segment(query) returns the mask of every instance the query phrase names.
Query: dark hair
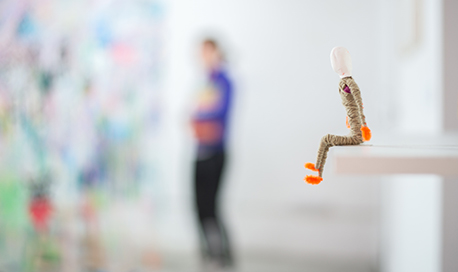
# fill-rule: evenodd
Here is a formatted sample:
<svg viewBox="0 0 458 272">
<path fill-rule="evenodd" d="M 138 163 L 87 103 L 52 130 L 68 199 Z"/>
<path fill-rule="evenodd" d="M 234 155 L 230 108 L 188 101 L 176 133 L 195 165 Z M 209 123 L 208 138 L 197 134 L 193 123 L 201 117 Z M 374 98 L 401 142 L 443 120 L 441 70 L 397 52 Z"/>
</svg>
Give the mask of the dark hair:
<svg viewBox="0 0 458 272">
<path fill-rule="evenodd" d="M 203 45 L 207 45 L 211 46 L 215 49 L 219 49 L 219 47 L 217 43 L 214 39 L 209 38 L 205 38 L 207 39 L 204 39 L 202 43 Z"/>
<path fill-rule="evenodd" d="M 221 59 L 221 61 L 226 61 L 225 55 L 223 51 L 216 40 L 212 38 L 205 38 L 204 40 L 203 38 L 202 45 L 205 46 L 210 46 L 214 49 L 218 51 Z"/>
</svg>

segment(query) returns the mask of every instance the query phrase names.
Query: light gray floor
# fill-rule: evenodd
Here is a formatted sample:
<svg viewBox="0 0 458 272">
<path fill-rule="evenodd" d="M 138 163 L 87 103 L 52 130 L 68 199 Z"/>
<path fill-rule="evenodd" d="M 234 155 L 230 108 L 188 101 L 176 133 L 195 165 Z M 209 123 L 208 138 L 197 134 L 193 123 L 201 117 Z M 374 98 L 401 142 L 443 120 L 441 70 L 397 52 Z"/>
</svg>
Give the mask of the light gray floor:
<svg viewBox="0 0 458 272">
<path fill-rule="evenodd" d="M 226 209 L 226 216 L 233 240 L 237 264 L 237 268 L 234 272 L 306 271 L 319 272 L 377 272 L 378 254 L 378 239 L 377 214 L 373 207 L 345 207 L 318 205 L 313 206 L 289 203 L 285 205 L 262 203 L 238 201 Z M 162 241 L 162 271 L 167 272 L 183 271 L 198 272 L 204 272 L 199 262 L 196 248 L 197 242 L 195 236 L 192 215 L 184 209 L 176 209 L 173 218 L 177 221 L 167 223 L 167 230 L 159 231 L 164 235 Z M 188 226 L 185 231 L 182 226 Z"/>
<path fill-rule="evenodd" d="M 238 266 L 232 270 L 214 270 L 212 269 L 206 270 L 190 256 L 169 256 L 169 259 L 165 259 L 165 268 L 157 271 L 166 272 L 184 271 L 189 272 L 223 271 L 232 272 L 297 272 L 303 271 L 322 272 L 374 272 L 378 271 L 371 262 L 360 260 L 341 260 L 334 258 L 316 258 L 308 257 L 300 258 L 288 256 L 271 252 L 266 253 L 256 252 L 239 252 Z"/>
</svg>

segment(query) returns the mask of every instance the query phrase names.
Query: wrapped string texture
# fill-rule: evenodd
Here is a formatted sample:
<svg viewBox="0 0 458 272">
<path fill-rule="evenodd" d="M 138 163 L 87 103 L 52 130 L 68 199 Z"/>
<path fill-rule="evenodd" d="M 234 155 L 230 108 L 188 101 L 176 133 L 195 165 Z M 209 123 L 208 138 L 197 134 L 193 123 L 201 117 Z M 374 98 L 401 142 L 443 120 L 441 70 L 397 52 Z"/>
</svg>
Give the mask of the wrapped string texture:
<svg viewBox="0 0 458 272">
<path fill-rule="evenodd" d="M 339 92 L 344 106 L 346 110 L 350 127 L 350 134 L 343 136 L 328 134 L 322 137 L 316 161 L 315 168 L 319 170 L 319 176 L 322 177 L 324 166 L 326 161 L 329 148 L 333 146 L 346 145 L 358 145 L 363 143 L 363 139 L 361 129 L 362 126 L 366 126 L 365 115 L 364 117 L 363 111 L 361 94 L 358 86 L 351 76 L 340 79 L 339 86 Z M 344 90 L 347 85 L 350 90 L 349 93 Z"/>
</svg>

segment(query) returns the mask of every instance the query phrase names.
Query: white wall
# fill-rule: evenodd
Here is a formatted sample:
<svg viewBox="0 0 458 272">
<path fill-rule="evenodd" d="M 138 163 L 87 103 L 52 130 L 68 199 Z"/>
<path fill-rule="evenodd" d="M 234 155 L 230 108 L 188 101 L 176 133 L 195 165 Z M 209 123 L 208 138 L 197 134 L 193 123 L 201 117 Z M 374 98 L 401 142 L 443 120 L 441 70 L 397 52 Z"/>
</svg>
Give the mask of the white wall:
<svg viewBox="0 0 458 272">
<path fill-rule="evenodd" d="M 198 0 L 171 0 L 169 6 L 167 54 L 169 59 L 166 77 L 166 111 L 164 123 L 164 145 L 168 151 L 163 175 L 168 185 L 168 194 L 174 198 L 168 205 L 182 211 L 189 209 L 191 144 L 185 122 L 184 106 L 195 84 L 195 52 L 197 38 L 206 30 L 220 31 L 229 44 L 229 57 L 233 62 L 232 67 L 236 75 L 237 93 L 233 123 L 232 160 L 227 182 L 226 209 L 230 217 L 238 245 L 244 248 L 269 248 L 301 255 L 307 253 L 336 257 L 374 259 L 376 254 L 378 190 L 377 182 L 332 176 L 332 162 L 327 165 L 322 186 L 312 186 L 305 184 L 302 179 L 308 172 L 302 167 L 305 162 L 314 161 L 320 138 L 327 133 L 346 134 L 345 112 L 337 92 L 338 77 L 331 69 L 329 55 L 332 48 L 338 45 L 347 46 L 353 57 L 354 77 L 361 89 L 368 123 L 376 138 L 378 133 L 392 127 L 390 111 L 393 106 L 389 89 L 385 88 L 387 79 L 382 77 L 384 55 L 381 55 L 383 22 L 380 1 L 341 1 L 337 0 L 317 1 L 286 1 L 244 0 L 222 1 Z M 177 233 L 163 236 L 178 241 L 189 241 L 190 248 L 195 241 L 177 229 Z M 332 226 L 330 222 L 324 230 L 318 222 L 327 222 L 329 216 L 341 217 L 344 227 Z M 169 219 L 192 227 L 192 217 Z M 298 220 L 289 222 L 282 217 L 285 213 Z M 265 230 L 260 235 L 257 223 Z"/>
<path fill-rule="evenodd" d="M 435 0 L 405 0 L 401 1 L 388 1 L 391 9 L 386 16 L 393 15 L 394 30 L 390 39 L 394 48 L 394 60 L 392 64 L 394 88 L 397 95 L 398 120 L 397 124 L 397 130 L 406 133 L 439 133 L 442 128 L 442 68 L 442 34 L 441 30 L 442 24 L 441 20 L 442 16 L 441 1 Z M 417 32 L 416 37 L 406 44 L 402 38 L 412 32 Z M 416 14 L 417 19 L 406 17 L 409 13 Z M 406 1 L 404 7 L 399 4 Z M 404 25 L 406 31 L 402 31 Z"/>
<path fill-rule="evenodd" d="M 442 0 L 405 0 L 399 1 L 391 0 L 383 2 L 382 8 L 385 15 L 383 37 L 384 42 L 383 53 L 386 57 L 383 62 L 384 73 L 390 80 L 389 85 L 395 102 L 393 115 L 395 131 L 409 135 L 411 144 L 428 135 L 433 139 L 440 136 L 443 122 L 442 95 L 443 86 L 442 51 Z M 441 271 L 442 179 L 436 176 L 397 176 L 384 178 L 382 185 L 381 241 L 381 269 L 385 272 L 420 271 Z"/>
</svg>

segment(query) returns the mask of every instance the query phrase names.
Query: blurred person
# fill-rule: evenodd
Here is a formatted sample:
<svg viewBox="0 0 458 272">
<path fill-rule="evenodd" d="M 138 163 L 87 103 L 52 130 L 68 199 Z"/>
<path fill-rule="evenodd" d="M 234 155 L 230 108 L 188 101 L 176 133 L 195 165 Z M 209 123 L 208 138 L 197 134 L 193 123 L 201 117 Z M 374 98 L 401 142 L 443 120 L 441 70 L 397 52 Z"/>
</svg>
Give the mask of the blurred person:
<svg viewBox="0 0 458 272">
<path fill-rule="evenodd" d="M 194 171 L 194 184 L 195 202 L 200 232 L 200 241 L 204 264 L 224 268 L 233 267 L 233 259 L 227 230 L 221 218 L 219 207 L 219 194 L 226 161 L 226 150 L 228 119 L 230 112 L 233 88 L 224 65 L 222 50 L 216 41 L 212 39 L 206 39 L 201 43 L 200 54 L 201 60 L 206 72 L 206 78 L 205 87 L 199 92 L 196 104 L 196 109 L 192 117 L 192 125 L 197 142 L 197 152 Z"/>
</svg>

